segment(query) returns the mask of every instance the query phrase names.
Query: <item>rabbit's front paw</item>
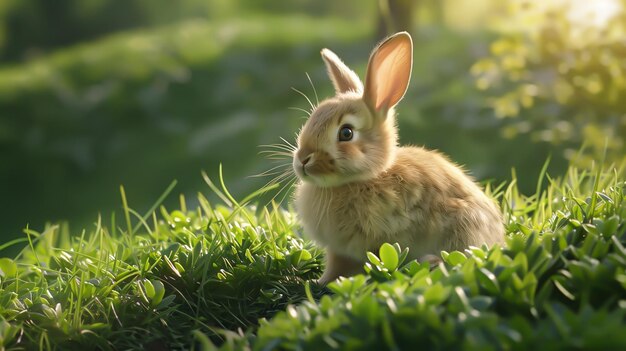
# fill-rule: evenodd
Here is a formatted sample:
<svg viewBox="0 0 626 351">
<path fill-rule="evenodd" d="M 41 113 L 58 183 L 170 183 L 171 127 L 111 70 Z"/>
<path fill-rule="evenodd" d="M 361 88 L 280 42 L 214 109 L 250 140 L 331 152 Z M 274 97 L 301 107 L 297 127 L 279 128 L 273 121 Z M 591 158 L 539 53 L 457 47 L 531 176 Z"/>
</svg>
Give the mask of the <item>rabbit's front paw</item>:
<svg viewBox="0 0 626 351">
<path fill-rule="evenodd" d="M 431 268 L 435 267 L 435 266 L 439 265 L 439 263 L 443 262 L 442 258 L 440 256 L 429 254 L 422 256 L 419 260 L 420 264 L 422 262 L 428 262 Z"/>
</svg>

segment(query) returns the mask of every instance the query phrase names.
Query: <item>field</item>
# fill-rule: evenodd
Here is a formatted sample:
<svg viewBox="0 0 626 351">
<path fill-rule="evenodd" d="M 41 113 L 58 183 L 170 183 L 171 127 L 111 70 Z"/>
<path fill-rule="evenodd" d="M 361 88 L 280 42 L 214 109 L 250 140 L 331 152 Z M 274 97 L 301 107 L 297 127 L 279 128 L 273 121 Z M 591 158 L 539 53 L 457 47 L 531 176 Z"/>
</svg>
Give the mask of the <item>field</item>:
<svg viewBox="0 0 626 351">
<path fill-rule="evenodd" d="M 189 0 L 60 1 L 54 8 L 44 0 L 10 0 L 0 4 L 0 242 L 0 350 L 134 349 L 255 350 L 387 349 L 488 350 L 626 349 L 626 63 L 622 60 L 626 3 L 620 0 L 599 0 L 621 4 L 600 21 L 577 22 L 559 2 L 471 1 L 416 1 L 411 31 L 415 45 L 411 86 L 397 109 L 401 143 L 439 149 L 467 170 L 502 207 L 507 237 L 504 245 L 441 253 L 444 262 L 434 267 L 406 260 L 406 249 L 391 241 L 369 255 L 362 274 L 323 286 L 316 284 L 324 268 L 324 251 L 304 232 L 292 207 L 289 189 L 274 197 L 284 184 L 265 185 L 271 177 L 254 177 L 276 165 L 259 153 L 261 146 L 294 139 L 311 105 L 334 93 L 318 51 L 329 47 L 363 77 L 369 54 L 379 37 L 381 11 L 373 1 L 315 1 Z M 573 9 L 582 4 L 568 0 Z"/>
<path fill-rule="evenodd" d="M 256 193 L 238 203 L 229 193 L 222 179 L 216 184 L 206 177 L 207 187 L 223 201 L 213 204 L 200 194 L 197 207 L 189 208 L 184 196 L 175 210 L 155 204 L 156 211 L 141 214 L 128 207 L 123 187 L 124 216 L 98 219 L 95 230 L 72 234 L 65 226 L 51 225 L 41 232 L 28 230 L 28 244 L 15 259 L 0 259 L 1 340 L 4 349 L 75 349 L 79 348 L 120 349 L 224 349 L 404 349 L 417 343 L 431 349 L 526 349 L 534 347 L 553 349 L 619 349 L 626 346 L 626 270 L 626 184 L 623 169 L 603 170 L 599 166 L 589 170 L 570 169 L 562 178 L 540 174 L 536 195 L 521 195 L 514 180 L 493 190 L 505 213 L 507 241 L 503 247 L 471 247 L 463 252 L 442 253 L 445 262 L 432 269 L 415 261 L 405 262 L 406 251 L 397 245 L 384 244 L 366 265 L 364 274 L 330 284 L 327 289 L 316 284 L 323 267 L 323 252 L 301 236 L 294 213 L 277 208 L 255 207 Z"/>
</svg>

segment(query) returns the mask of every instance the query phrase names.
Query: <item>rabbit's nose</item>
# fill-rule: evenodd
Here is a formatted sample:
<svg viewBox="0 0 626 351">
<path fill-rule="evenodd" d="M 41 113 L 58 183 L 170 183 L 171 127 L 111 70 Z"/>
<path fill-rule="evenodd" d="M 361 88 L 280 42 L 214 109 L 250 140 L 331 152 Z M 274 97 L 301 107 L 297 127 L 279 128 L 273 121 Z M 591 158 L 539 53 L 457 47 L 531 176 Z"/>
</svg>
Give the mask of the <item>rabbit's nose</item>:
<svg viewBox="0 0 626 351">
<path fill-rule="evenodd" d="M 312 154 L 308 154 L 306 157 L 302 158 L 301 157 L 301 162 L 303 166 L 307 164 L 311 159 L 312 158 Z"/>
<path fill-rule="evenodd" d="M 311 162 L 314 153 L 311 148 L 305 147 L 302 148 L 297 151 L 297 157 L 300 162 L 301 162 L 302 166 L 306 165 L 307 163 Z"/>
</svg>

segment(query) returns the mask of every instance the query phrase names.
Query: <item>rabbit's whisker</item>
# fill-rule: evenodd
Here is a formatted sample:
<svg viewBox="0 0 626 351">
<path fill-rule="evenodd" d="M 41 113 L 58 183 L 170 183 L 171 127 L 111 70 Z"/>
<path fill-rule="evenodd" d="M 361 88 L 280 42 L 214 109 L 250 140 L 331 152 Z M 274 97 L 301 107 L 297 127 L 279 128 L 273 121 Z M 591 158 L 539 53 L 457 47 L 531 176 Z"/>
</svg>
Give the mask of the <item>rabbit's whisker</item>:
<svg viewBox="0 0 626 351">
<path fill-rule="evenodd" d="M 280 195 L 280 193 L 284 193 L 283 194 L 282 198 L 278 201 L 278 206 L 282 205 L 283 202 L 289 193 L 289 191 L 293 186 L 297 180 L 297 179 L 298 178 L 294 177 L 285 182 L 285 183 L 272 200 L 273 201 L 276 197 Z"/>
<path fill-rule="evenodd" d="M 276 192 L 268 202 L 268 204 L 273 203 L 274 203 L 275 200 L 284 189 L 291 180 L 290 179 L 289 175 L 286 175 L 286 182 L 282 184 L 281 188 Z M 273 179 L 273 180 L 267 183 L 269 184 L 265 186 L 272 186 L 276 184 L 279 184 L 280 186 L 280 182 L 276 180 Z M 290 187 L 294 184 L 290 185 L 288 186 Z"/>
<path fill-rule="evenodd" d="M 280 184 L 281 179 L 286 181 L 281 185 L 280 189 L 276 192 L 272 198 L 271 197 L 270 203 L 274 202 L 275 200 L 283 191 L 288 185 L 291 181 L 291 176 L 293 176 L 293 174 L 289 173 L 285 173 L 273 179 L 271 182 L 272 185 L 276 184 Z"/>
<path fill-rule="evenodd" d="M 283 179 L 286 179 L 293 175 L 293 170 L 291 169 L 289 169 L 270 180 L 265 186 L 268 186 L 280 183 Z"/>
<path fill-rule="evenodd" d="M 275 149 L 269 149 L 260 151 L 259 154 L 271 154 L 273 153 L 287 155 L 291 156 L 293 155 L 293 151 L 289 151 L 284 149 L 277 148 Z"/>
<path fill-rule="evenodd" d="M 296 148 L 291 145 L 287 144 L 270 144 L 266 145 L 260 145 L 259 147 L 263 148 L 272 149 L 278 149 L 286 151 L 294 151 L 295 149 Z"/>
<path fill-rule="evenodd" d="M 270 155 L 265 157 L 267 160 L 276 161 L 283 161 L 288 160 L 291 158 L 283 155 Z"/>
<path fill-rule="evenodd" d="M 305 93 L 293 87 L 292 86 L 292 90 L 293 90 L 298 93 L 302 95 L 308 102 L 311 108 L 311 111 L 315 110 L 315 106 Z"/>
<path fill-rule="evenodd" d="M 280 164 L 260 173 L 254 175 L 248 176 L 251 177 L 263 177 L 273 175 L 284 172 L 278 169 L 282 168 L 287 167 L 292 165 L 290 163 L 286 163 L 284 164 Z"/>
<path fill-rule="evenodd" d="M 297 150 L 297 147 L 282 137 L 279 138 L 284 142 L 284 143 L 292 148 L 293 151 Z"/>
<path fill-rule="evenodd" d="M 307 117 L 303 117 L 305 118 L 310 117 L 311 113 L 311 111 L 308 111 L 304 109 L 297 107 L 288 107 L 288 109 L 293 110 L 299 111 L 304 113 L 308 116 Z"/>
<path fill-rule="evenodd" d="M 263 188 L 275 185 L 281 186 L 267 203 L 274 203 L 280 206 L 290 192 L 297 180 L 291 162 L 284 162 L 292 159 L 297 148 L 294 144 L 281 137 L 282 143 L 258 145 L 262 150 L 258 152 L 267 159 L 271 160 L 280 161 L 280 163 L 267 170 L 250 177 L 274 177 L 266 183 Z M 274 202 L 279 199 L 278 203 Z"/>
<path fill-rule="evenodd" d="M 309 74 L 307 73 L 305 73 L 310 84 L 314 92 L 314 93 L 316 100 L 316 106 L 319 105 L 319 100 L 317 92 L 315 87 L 313 83 Z"/>
<path fill-rule="evenodd" d="M 282 152 L 271 152 L 267 151 L 269 152 L 261 152 L 258 154 L 264 154 L 266 159 L 275 160 L 283 160 L 290 159 L 292 158 L 292 154 L 290 154 Z"/>
</svg>

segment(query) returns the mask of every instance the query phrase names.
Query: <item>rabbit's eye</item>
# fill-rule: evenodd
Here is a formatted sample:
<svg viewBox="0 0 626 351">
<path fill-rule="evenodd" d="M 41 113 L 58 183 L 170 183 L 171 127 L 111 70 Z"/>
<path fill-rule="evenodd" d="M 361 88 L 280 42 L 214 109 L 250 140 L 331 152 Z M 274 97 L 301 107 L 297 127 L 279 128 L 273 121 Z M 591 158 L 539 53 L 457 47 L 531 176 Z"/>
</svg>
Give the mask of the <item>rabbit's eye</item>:
<svg viewBox="0 0 626 351">
<path fill-rule="evenodd" d="M 343 125 L 339 131 L 339 133 L 338 137 L 339 141 L 348 141 L 352 140 L 354 133 L 351 125 Z"/>
</svg>

